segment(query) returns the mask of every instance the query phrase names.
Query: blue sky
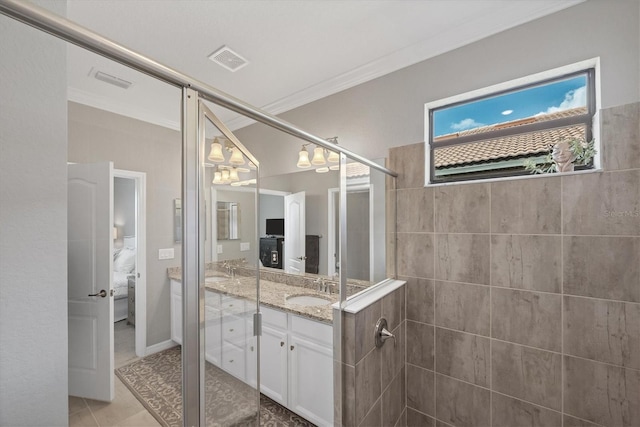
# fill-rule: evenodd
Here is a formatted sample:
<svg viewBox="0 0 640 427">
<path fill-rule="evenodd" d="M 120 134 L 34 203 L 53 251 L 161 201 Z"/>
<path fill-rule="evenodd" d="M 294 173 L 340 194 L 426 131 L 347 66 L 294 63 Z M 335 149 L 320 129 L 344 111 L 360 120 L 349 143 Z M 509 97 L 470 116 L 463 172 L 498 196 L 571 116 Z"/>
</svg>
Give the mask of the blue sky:
<svg viewBox="0 0 640 427">
<path fill-rule="evenodd" d="M 506 122 L 528 117 L 542 113 L 550 113 L 586 105 L 586 75 L 579 76 L 545 85 L 531 88 L 440 110 L 434 111 L 434 137 L 483 126 Z"/>
</svg>

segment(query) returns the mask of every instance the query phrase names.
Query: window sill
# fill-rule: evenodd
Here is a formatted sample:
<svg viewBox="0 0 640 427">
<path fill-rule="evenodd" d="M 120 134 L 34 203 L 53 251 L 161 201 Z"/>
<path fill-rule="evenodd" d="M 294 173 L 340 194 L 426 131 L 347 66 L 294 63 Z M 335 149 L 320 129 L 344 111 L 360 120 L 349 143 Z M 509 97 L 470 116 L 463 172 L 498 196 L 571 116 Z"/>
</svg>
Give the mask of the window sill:
<svg viewBox="0 0 640 427">
<path fill-rule="evenodd" d="M 518 176 L 506 177 L 490 178 L 473 180 L 449 182 L 437 183 L 427 183 L 423 186 L 426 188 L 431 187 L 436 187 L 456 185 L 499 182 L 520 180 L 525 179 L 534 179 L 554 177 L 570 176 L 595 173 L 604 172 L 602 168 L 591 169 L 578 171 L 558 173 L 524 175 Z"/>
</svg>

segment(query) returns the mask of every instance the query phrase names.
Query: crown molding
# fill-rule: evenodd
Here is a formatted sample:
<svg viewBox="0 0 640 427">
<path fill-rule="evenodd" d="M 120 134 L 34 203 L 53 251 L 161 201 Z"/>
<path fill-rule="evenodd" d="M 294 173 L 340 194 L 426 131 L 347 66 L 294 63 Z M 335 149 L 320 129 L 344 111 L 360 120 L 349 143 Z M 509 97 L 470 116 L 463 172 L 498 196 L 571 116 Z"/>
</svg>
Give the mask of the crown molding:
<svg viewBox="0 0 640 427">
<path fill-rule="evenodd" d="M 275 102 L 259 107 L 272 114 L 276 115 L 310 103 L 391 73 L 480 40 L 498 33 L 581 3 L 586 0 L 572 0 L 557 4 L 541 6 L 524 18 L 515 10 L 516 4 L 507 4 L 502 11 L 501 25 L 497 25 L 488 33 L 483 29 L 470 30 L 466 28 L 455 27 L 448 31 L 439 34 L 437 38 L 426 39 L 375 60 L 342 74 L 292 94 Z M 240 115 L 226 122 L 227 126 L 233 131 L 255 123 L 255 120 Z M 491 19 L 493 13 L 479 19 Z"/>
</svg>

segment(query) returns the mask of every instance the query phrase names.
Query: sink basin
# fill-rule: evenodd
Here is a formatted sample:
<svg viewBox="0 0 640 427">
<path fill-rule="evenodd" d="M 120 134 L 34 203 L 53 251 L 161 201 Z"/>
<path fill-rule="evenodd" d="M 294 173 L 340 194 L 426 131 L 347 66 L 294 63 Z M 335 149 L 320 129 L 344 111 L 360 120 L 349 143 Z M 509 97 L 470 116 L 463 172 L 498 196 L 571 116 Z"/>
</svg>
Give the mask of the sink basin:
<svg viewBox="0 0 640 427">
<path fill-rule="evenodd" d="M 331 300 L 330 299 L 315 295 L 293 295 L 286 297 L 286 302 L 289 303 L 308 306 L 321 306 L 330 304 Z"/>
<path fill-rule="evenodd" d="M 213 283 L 227 281 L 230 279 L 228 277 L 218 276 L 211 276 L 209 277 L 205 277 L 205 283 Z"/>
</svg>

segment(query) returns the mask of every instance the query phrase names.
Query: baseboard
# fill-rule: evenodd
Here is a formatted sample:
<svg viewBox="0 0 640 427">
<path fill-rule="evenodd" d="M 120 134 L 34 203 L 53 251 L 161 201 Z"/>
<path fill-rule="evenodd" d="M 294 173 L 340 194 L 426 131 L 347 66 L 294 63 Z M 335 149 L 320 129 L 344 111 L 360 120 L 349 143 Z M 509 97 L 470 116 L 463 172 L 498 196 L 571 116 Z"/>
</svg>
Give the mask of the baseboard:
<svg viewBox="0 0 640 427">
<path fill-rule="evenodd" d="M 178 345 L 177 343 L 170 339 L 153 345 L 146 348 L 146 353 L 144 354 L 148 355 L 156 353 L 161 351 L 166 350 L 175 346 Z"/>
</svg>

